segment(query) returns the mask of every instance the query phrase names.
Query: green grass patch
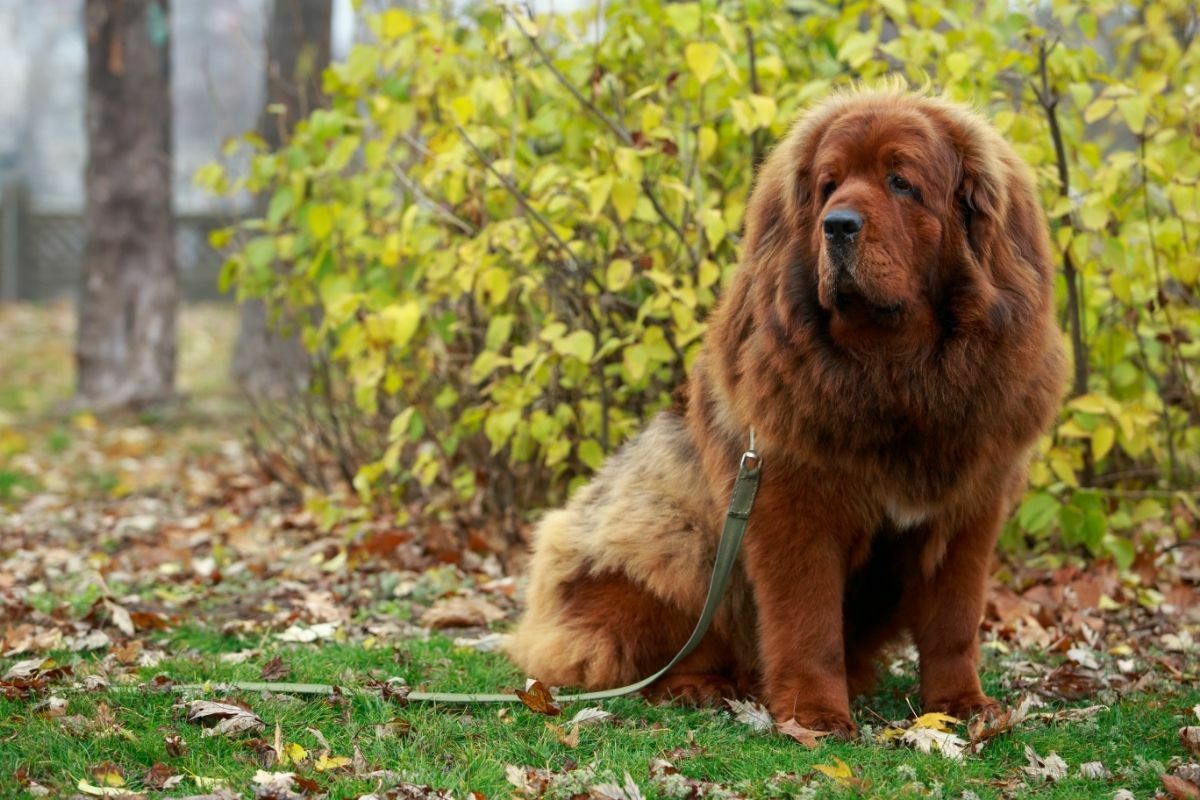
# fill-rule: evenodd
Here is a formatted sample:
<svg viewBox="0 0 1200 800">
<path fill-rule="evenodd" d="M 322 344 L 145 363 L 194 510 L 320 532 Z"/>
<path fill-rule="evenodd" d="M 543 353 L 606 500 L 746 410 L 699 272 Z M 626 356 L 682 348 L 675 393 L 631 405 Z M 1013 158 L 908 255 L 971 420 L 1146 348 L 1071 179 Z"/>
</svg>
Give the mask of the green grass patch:
<svg viewBox="0 0 1200 800">
<path fill-rule="evenodd" d="M 376 782 L 341 771 L 319 772 L 313 763 L 323 748 L 313 729 L 325 737 L 333 756 L 352 756 L 356 746 L 371 767 L 399 772 L 409 781 L 451 790 L 458 797 L 475 790 L 489 797 L 510 795 L 507 765 L 564 772 L 591 765 L 598 781 L 621 782 L 628 771 L 647 797 L 669 796 L 649 775 L 649 761 L 666 757 L 685 775 L 749 796 L 880 797 L 998 797 L 1023 777 L 1026 744 L 1044 756 L 1055 750 L 1071 767 L 1069 778 L 1053 785 L 1030 781 L 1027 791 L 1046 798 L 1110 797 L 1121 786 L 1142 797 L 1154 793 L 1165 764 L 1181 752 L 1175 733 L 1200 695 L 1191 689 L 1173 695 L 1131 696 L 1083 721 L 1052 726 L 1032 721 L 987 744 L 981 753 L 958 763 L 940 756 L 859 743 L 826 742 L 811 752 L 780 736 L 756 734 L 726 712 L 653 706 L 635 698 L 604 703 L 615 721 L 581 729 L 577 748 L 567 746 L 547 723 L 562 723 L 583 706 L 568 706 L 558 720 L 535 715 L 518 705 L 457 708 L 418 703 L 404 708 L 367 689 L 371 681 L 398 676 L 417 688 L 452 691 L 513 688 L 522 678 L 501 656 L 457 649 L 444 636 L 370 648 L 344 643 L 280 646 L 268 639 L 224 636 L 198 627 L 162 634 L 156 645 L 173 654 L 160 664 L 111 679 L 116 686 L 101 692 L 58 691 L 68 701 L 65 719 L 34 712 L 34 700 L 0 699 L 0 786 L 21 769 L 57 794 L 70 794 L 96 763 L 111 762 L 121 767 L 130 788 L 139 790 L 144 772 L 159 761 L 188 779 L 165 796 L 194 794 L 218 781 L 246 794 L 260 762 L 245 737 L 203 736 L 201 728 L 185 722 L 178 695 L 138 687 L 160 672 L 181 683 L 259 679 L 263 665 L 278 654 L 289 668 L 288 682 L 333 682 L 348 688 L 343 701 L 239 694 L 267 724 L 260 737 L 271 741 L 278 725 L 284 742 L 300 744 L 311 758 L 293 769 L 317 782 L 334 798 L 354 798 L 378 788 Z M 860 723 L 908 716 L 913 679 L 890 677 L 855 710 Z M 842 759 L 869 788 L 845 787 L 814 771 L 815 765 L 835 763 Z M 1099 760 L 1117 776 L 1111 782 L 1080 778 L 1079 764 Z M 101 664 L 93 656 L 77 661 L 76 678 L 99 671 Z M 259 652 L 243 663 L 228 663 L 220 655 L 253 648 Z M 187 751 L 172 757 L 164 737 L 180 734 Z M 1002 676 L 990 671 L 987 682 L 995 686 Z"/>
</svg>

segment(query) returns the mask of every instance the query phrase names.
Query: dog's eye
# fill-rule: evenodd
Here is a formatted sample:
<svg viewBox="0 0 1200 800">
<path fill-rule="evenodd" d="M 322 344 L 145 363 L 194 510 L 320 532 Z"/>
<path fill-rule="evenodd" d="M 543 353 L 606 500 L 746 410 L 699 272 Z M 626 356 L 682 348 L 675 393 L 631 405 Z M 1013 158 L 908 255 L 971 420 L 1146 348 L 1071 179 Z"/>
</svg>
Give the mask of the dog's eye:
<svg viewBox="0 0 1200 800">
<path fill-rule="evenodd" d="M 892 191 L 898 194 L 905 195 L 913 195 L 915 190 L 912 184 L 900 175 L 893 173 L 888 176 L 888 184 Z"/>
<path fill-rule="evenodd" d="M 834 181 L 826 181 L 821 188 L 823 199 L 828 200 L 837 188 L 837 183 Z"/>
</svg>

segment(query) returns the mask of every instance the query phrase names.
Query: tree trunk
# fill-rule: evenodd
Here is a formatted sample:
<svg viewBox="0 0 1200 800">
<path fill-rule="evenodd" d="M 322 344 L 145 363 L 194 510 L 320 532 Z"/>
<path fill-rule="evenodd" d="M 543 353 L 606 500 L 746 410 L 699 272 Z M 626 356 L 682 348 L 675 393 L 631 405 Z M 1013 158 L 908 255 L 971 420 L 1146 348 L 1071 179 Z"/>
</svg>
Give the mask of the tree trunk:
<svg viewBox="0 0 1200 800">
<path fill-rule="evenodd" d="M 268 33 L 266 71 L 266 104 L 284 108 L 283 114 L 263 111 L 257 131 L 272 149 L 280 148 L 297 121 L 324 102 L 320 89 L 322 72 L 329 63 L 332 13 L 332 0 L 274 0 Z M 293 332 L 279 329 L 280 320 L 271 320 L 262 301 L 252 300 L 243 304 L 239 333 L 235 347 L 233 367 L 234 378 L 241 388 L 254 396 L 280 396 L 301 388 L 306 384 L 309 371 L 308 355 Z M 258 210 L 265 214 L 265 197 Z"/>
<path fill-rule="evenodd" d="M 77 344 L 77 401 L 100 410 L 139 406 L 168 400 L 173 394 L 176 353 L 176 313 L 178 293 L 172 213 L 169 0 L 86 0 L 88 157 L 85 219 L 87 238 Z"/>
</svg>

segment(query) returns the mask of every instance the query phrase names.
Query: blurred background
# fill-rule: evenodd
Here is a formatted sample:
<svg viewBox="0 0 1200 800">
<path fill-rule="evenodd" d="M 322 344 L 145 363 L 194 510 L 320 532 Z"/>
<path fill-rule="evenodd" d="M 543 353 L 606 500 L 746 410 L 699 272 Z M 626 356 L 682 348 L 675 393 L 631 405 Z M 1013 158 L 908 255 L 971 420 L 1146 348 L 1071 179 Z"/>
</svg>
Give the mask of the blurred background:
<svg viewBox="0 0 1200 800">
<path fill-rule="evenodd" d="M 1034 455 L 1031 490 L 1006 533 L 1005 549 L 1053 564 L 1070 557 L 1111 561 L 1124 570 L 1194 532 L 1200 479 L 1200 146 L 1196 8 L 1187 2 L 795 2 L 427 3 L 378 0 L 0 0 L 0 417 L 0 426 L 56 425 L 79 414 L 153 415 L 206 407 L 255 455 L 256 469 L 310 505 L 399 521 L 433 520 L 453 531 L 454 549 L 481 535 L 494 550 L 520 544 L 531 513 L 561 499 L 668 400 L 697 353 L 707 313 L 738 260 L 742 217 L 755 166 L 803 106 L 838 87 L 893 75 L 981 108 L 1035 170 L 1057 247 L 1059 316 L 1073 368 L 1062 418 Z M 9 500 L 30 497 L 45 482 L 5 455 Z"/>
</svg>

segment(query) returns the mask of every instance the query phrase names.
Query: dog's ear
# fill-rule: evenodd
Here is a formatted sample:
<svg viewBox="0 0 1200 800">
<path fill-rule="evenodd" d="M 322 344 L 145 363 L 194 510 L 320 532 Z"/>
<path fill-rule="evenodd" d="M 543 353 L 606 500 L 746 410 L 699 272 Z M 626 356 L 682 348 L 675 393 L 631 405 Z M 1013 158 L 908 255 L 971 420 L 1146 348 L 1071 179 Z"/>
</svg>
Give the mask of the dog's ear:
<svg viewBox="0 0 1200 800">
<path fill-rule="evenodd" d="M 807 230 L 806 220 L 811 216 L 810 206 L 812 201 L 811 174 L 815 143 L 811 130 L 802 118 L 763 162 L 758 172 L 746 214 L 746 253 L 761 261 L 769 259 L 772 255 L 797 244 L 807 242 L 807 237 L 802 232 Z"/>
<path fill-rule="evenodd" d="M 982 264 L 992 260 L 997 236 L 1002 235 L 1007 208 L 1008 195 L 1002 163 L 995 153 L 987 152 L 981 147 L 982 143 L 968 132 L 959 139 L 958 148 L 960 155 L 960 180 L 957 190 L 957 200 L 970 247 Z"/>
</svg>

